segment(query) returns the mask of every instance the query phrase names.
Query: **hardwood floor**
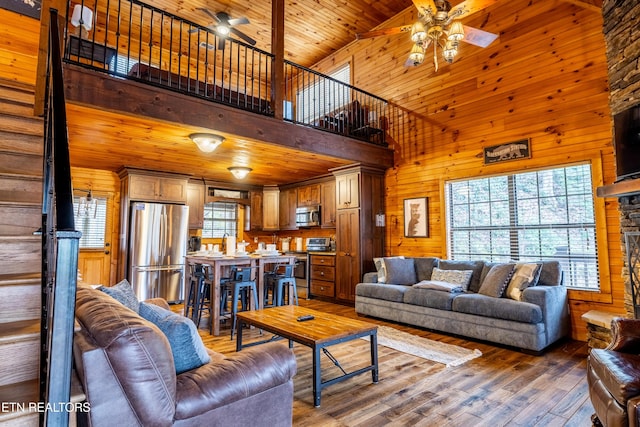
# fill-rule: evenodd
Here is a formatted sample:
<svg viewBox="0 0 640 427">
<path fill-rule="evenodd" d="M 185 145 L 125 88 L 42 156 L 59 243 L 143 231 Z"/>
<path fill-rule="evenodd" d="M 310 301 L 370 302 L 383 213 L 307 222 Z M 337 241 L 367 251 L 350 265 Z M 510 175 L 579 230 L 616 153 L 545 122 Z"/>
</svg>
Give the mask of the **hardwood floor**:
<svg viewBox="0 0 640 427">
<path fill-rule="evenodd" d="M 294 348 L 298 364 L 298 372 L 294 379 L 294 394 L 293 426 L 556 426 L 589 426 L 593 408 L 589 400 L 586 376 L 586 360 L 588 349 L 586 343 L 569 340 L 554 346 L 541 356 L 528 355 L 512 349 L 440 334 L 425 330 L 366 317 L 367 321 L 389 326 L 431 339 L 482 351 L 483 355 L 460 366 L 447 368 L 443 365 L 379 346 L 380 382 L 372 385 L 370 373 L 364 374 L 331 386 L 323 391 L 320 409 L 313 406 L 311 386 L 311 351 L 306 347 L 296 344 Z M 354 367 L 364 366 L 369 358 L 368 343 L 362 339 L 332 347 L 331 352 L 348 371 Z M 230 340 L 229 321 L 222 325 L 221 336 L 213 337 L 208 334 L 207 319 L 202 319 L 200 333 L 206 346 L 218 352 L 229 354 L 235 352 L 235 341 Z M 301 298 L 300 305 L 353 318 L 366 318 L 357 315 L 352 307 Z M 323 355 L 323 380 L 337 375 L 341 372 Z M 247 338 L 262 339 L 256 329 L 244 333 Z"/>
</svg>

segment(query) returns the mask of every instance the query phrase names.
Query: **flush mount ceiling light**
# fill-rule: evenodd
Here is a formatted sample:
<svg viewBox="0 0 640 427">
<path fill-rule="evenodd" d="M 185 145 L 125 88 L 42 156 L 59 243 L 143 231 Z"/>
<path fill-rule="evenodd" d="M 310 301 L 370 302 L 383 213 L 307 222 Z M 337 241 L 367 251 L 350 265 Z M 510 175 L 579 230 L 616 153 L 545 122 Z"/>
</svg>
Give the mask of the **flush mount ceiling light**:
<svg viewBox="0 0 640 427">
<path fill-rule="evenodd" d="M 188 136 L 198 147 L 202 152 L 209 153 L 215 150 L 225 139 L 224 137 L 216 134 L 204 133 L 195 133 Z"/>
<path fill-rule="evenodd" d="M 244 179 L 252 169 L 248 167 L 240 166 L 235 166 L 227 168 L 236 179 Z"/>
</svg>

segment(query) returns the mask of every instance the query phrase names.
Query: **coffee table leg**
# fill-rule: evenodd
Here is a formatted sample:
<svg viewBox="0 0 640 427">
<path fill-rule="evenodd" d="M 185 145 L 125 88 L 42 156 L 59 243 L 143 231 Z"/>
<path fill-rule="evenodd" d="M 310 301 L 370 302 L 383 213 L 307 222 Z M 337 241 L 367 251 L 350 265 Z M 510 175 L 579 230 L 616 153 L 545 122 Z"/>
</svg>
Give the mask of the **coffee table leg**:
<svg viewBox="0 0 640 427">
<path fill-rule="evenodd" d="M 378 377 L 379 373 L 378 366 L 377 343 L 377 331 L 374 331 L 370 338 L 371 348 L 371 362 L 373 367 L 372 374 L 372 380 L 374 384 L 378 383 Z"/>
<path fill-rule="evenodd" d="M 243 320 L 238 318 L 237 321 L 236 343 L 236 350 L 237 352 L 241 351 L 242 347 L 242 341 L 243 325 Z"/>
<path fill-rule="evenodd" d="M 320 359 L 320 348 L 314 345 L 313 350 L 313 383 L 314 407 L 320 407 L 322 385 L 321 384 L 321 374 L 320 370 L 321 366 Z"/>
</svg>

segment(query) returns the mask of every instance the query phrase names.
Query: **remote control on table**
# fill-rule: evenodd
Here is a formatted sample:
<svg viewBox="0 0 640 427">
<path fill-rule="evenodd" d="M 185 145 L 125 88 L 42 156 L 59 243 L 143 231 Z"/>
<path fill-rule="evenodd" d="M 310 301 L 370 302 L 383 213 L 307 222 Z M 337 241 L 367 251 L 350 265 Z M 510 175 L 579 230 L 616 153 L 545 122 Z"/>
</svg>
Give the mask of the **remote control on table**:
<svg viewBox="0 0 640 427">
<path fill-rule="evenodd" d="M 314 316 L 312 315 L 302 315 L 297 318 L 297 321 L 302 322 L 302 321 L 306 321 L 314 319 Z"/>
</svg>

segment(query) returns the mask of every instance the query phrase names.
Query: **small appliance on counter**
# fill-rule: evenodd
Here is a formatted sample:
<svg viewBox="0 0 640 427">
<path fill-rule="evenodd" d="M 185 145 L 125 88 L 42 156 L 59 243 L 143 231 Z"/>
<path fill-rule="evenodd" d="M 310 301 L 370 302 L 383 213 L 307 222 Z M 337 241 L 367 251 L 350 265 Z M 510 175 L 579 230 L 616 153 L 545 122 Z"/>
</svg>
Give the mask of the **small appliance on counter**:
<svg viewBox="0 0 640 427">
<path fill-rule="evenodd" d="M 191 236 L 189 237 L 188 246 L 188 252 L 196 252 L 200 251 L 201 247 L 201 237 L 199 236 Z"/>
<path fill-rule="evenodd" d="M 331 252 L 331 237 L 311 237 L 306 239 L 306 247 L 308 252 Z"/>
</svg>

